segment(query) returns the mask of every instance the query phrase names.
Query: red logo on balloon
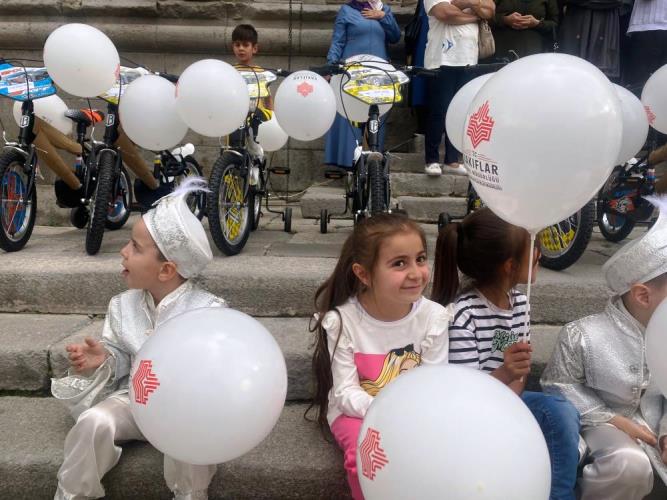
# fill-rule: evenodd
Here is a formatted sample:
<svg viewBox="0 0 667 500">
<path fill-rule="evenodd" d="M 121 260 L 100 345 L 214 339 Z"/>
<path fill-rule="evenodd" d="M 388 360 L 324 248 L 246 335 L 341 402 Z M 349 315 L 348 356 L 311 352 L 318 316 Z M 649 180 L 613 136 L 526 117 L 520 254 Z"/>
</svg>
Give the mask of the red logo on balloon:
<svg viewBox="0 0 667 500">
<path fill-rule="evenodd" d="M 154 392 L 158 388 L 160 384 L 156 375 L 152 370 L 152 361 L 148 360 L 142 360 L 132 380 L 133 387 L 135 395 L 135 402 L 145 405 L 147 404 L 149 395 Z"/>
<path fill-rule="evenodd" d="M 495 122 L 489 115 L 489 102 L 487 101 L 470 117 L 466 133 L 471 140 L 473 148 L 477 148 L 481 142 L 490 140 L 491 135 Z"/>
<path fill-rule="evenodd" d="M 652 125 L 654 124 L 656 117 L 656 115 L 654 114 L 649 106 L 644 106 L 649 123 Z"/>
<path fill-rule="evenodd" d="M 373 481 L 377 471 L 381 469 L 389 463 L 386 455 L 380 444 L 380 432 L 374 429 L 368 427 L 366 435 L 360 446 L 360 455 L 362 463 L 362 471 L 363 475 Z"/>
<path fill-rule="evenodd" d="M 303 82 L 297 86 L 297 92 L 300 94 L 304 97 L 306 97 L 313 92 L 314 88 L 312 85 L 307 82 Z"/>
</svg>

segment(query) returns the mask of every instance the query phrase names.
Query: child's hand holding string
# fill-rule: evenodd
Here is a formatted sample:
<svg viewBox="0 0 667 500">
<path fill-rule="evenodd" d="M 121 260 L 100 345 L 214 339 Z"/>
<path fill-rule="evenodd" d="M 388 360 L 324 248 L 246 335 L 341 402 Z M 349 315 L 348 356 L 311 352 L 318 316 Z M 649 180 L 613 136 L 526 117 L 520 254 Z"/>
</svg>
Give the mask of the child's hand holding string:
<svg viewBox="0 0 667 500">
<path fill-rule="evenodd" d="M 526 376 L 530 373 L 532 347 L 529 343 L 523 342 L 517 342 L 508 347 L 504 352 L 504 360 L 503 365 L 495 370 L 492 375 L 507 384 Z"/>
<path fill-rule="evenodd" d="M 71 344 L 66 346 L 66 350 L 69 354 L 70 363 L 75 372 L 80 373 L 97 369 L 106 359 L 110 355 L 100 342 L 90 337 L 86 337 L 83 344 Z"/>
</svg>

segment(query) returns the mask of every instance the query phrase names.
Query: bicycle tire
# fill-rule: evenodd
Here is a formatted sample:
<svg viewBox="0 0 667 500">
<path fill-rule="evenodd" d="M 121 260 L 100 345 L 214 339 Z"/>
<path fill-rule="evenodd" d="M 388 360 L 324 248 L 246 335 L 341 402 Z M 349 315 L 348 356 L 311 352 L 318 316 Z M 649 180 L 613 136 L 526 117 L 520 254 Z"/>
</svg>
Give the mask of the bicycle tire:
<svg viewBox="0 0 667 500">
<path fill-rule="evenodd" d="M 543 254 L 540 259 L 540 264 L 544 267 L 553 270 L 562 270 L 567 268 L 574 264 L 584 253 L 591 238 L 595 219 L 595 202 L 591 200 L 575 214 L 567 219 L 569 220 L 573 217 L 577 217 L 577 226 L 574 235 L 562 254 L 552 257 Z M 556 231 L 564 221 L 543 230 L 546 231 Z M 544 245 L 544 240 L 542 240 L 540 245 Z"/>
<path fill-rule="evenodd" d="M 368 173 L 370 188 L 370 200 L 369 207 L 371 215 L 386 212 L 388 208 L 388 190 L 387 181 L 384 174 L 382 162 L 382 156 L 379 154 L 370 154 L 367 161 L 368 169 Z"/>
<path fill-rule="evenodd" d="M 207 197 L 207 202 L 209 225 L 212 237 L 216 245 L 225 255 L 230 256 L 240 253 L 247 242 L 250 232 L 250 206 L 248 202 L 247 174 L 244 178 L 241 174 L 241 169 L 243 165 L 243 158 L 231 153 L 225 153 L 217 159 L 212 168 L 209 183 L 210 192 Z M 239 228 L 228 227 L 226 217 L 221 215 L 220 201 L 227 193 L 228 187 L 234 187 L 236 192 L 234 203 L 241 203 L 241 208 L 237 212 Z M 223 223 L 226 231 L 236 233 L 235 237 L 231 241 L 223 228 Z M 238 200 L 240 187 L 242 187 L 242 199 Z M 241 182 L 242 186 L 233 186 L 232 182 Z"/>
<path fill-rule="evenodd" d="M 602 200 L 599 200 L 597 204 L 598 210 L 598 219 L 597 223 L 601 233 L 606 240 L 612 242 L 617 243 L 627 238 L 634 228 L 637 222 L 631 216 L 615 215 L 616 218 L 623 218 L 624 220 L 617 230 L 612 231 L 605 222 L 605 218 L 608 214 L 604 210 L 604 204 Z"/>
<path fill-rule="evenodd" d="M 32 192 L 28 194 L 28 203 L 23 202 L 28 213 L 21 214 L 21 229 L 12 234 L 23 233 L 17 238 L 7 233 L 9 228 L 5 227 L 6 223 L 11 223 L 15 228 L 15 216 L 19 209 L 14 209 L 10 221 L 5 221 L 5 196 L 10 194 L 5 189 L 5 182 L 9 182 L 9 179 L 5 180 L 13 165 L 18 165 L 22 170 L 26 160 L 24 156 L 17 151 L 8 150 L 0 154 L 0 248 L 8 252 L 13 252 L 21 250 L 27 243 L 30 238 L 34 228 L 36 215 L 37 199 L 36 188 L 33 183 Z M 20 177 L 22 184 L 25 184 L 24 179 Z M 16 201 L 11 199 L 7 201 Z"/>
<path fill-rule="evenodd" d="M 121 168 L 120 174 L 116 180 L 116 189 L 112 190 L 112 194 L 116 195 L 116 204 L 113 205 L 114 211 L 117 207 L 118 197 L 122 195 L 122 201 L 123 205 L 121 209 L 121 217 L 112 217 L 108 215 L 105 221 L 105 228 L 108 230 L 117 230 L 123 227 L 128 220 L 131 214 L 132 196 L 132 192 L 131 188 L 132 184 L 129 174 L 123 165 Z M 122 186 L 124 182 L 125 187 Z"/>
<path fill-rule="evenodd" d="M 98 165 L 97 180 L 93 197 L 91 201 L 91 211 L 88 224 L 85 244 L 86 252 L 90 255 L 94 255 L 98 253 L 102 243 L 112 191 L 114 180 L 114 168 L 116 160 L 115 154 L 111 150 L 105 149 L 100 152 L 98 159 Z"/>
</svg>

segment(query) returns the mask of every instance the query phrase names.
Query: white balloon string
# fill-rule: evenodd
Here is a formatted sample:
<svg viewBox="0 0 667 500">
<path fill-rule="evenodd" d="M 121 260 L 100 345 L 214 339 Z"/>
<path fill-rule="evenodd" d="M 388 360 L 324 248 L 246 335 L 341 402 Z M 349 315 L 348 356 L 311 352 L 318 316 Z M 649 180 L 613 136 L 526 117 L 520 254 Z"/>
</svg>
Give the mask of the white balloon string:
<svg viewBox="0 0 667 500">
<path fill-rule="evenodd" d="M 522 342 L 525 342 L 528 331 L 528 325 L 530 309 L 532 276 L 533 272 L 534 246 L 536 236 L 536 232 L 530 232 L 529 259 L 529 265 L 527 285 L 526 304 L 526 311 L 524 317 L 524 330 L 522 334 Z"/>
</svg>

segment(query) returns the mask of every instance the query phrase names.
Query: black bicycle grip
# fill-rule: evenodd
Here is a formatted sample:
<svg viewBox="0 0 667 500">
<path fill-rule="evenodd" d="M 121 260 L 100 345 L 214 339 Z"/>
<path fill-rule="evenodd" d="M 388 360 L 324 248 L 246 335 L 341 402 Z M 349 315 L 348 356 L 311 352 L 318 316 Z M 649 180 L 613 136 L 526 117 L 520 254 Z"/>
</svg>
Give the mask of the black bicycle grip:
<svg viewBox="0 0 667 500">
<path fill-rule="evenodd" d="M 323 66 L 315 66 L 308 68 L 313 72 L 317 73 L 323 76 L 329 75 L 342 74 L 346 72 L 345 68 L 338 64 L 328 64 Z"/>
<path fill-rule="evenodd" d="M 155 74 L 173 83 L 177 83 L 179 78 L 179 76 L 167 73 L 159 73 L 159 72 Z"/>
</svg>

